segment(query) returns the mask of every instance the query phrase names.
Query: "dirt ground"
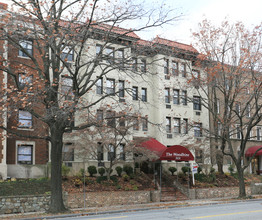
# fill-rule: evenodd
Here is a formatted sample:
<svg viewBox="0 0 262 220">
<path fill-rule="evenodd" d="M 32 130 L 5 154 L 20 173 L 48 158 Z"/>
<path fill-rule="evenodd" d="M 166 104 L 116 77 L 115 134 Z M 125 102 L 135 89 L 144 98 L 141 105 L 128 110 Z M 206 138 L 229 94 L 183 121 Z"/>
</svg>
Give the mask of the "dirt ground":
<svg viewBox="0 0 262 220">
<path fill-rule="evenodd" d="M 87 177 L 85 180 L 85 184 L 83 182 L 83 178 L 73 177 L 71 177 L 63 181 L 63 189 L 69 193 L 76 193 L 83 192 L 83 190 L 88 191 L 86 192 L 105 191 L 126 191 L 147 190 L 153 190 L 155 186 L 153 179 L 152 177 L 144 174 L 140 174 L 142 175 L 135 176 L 134 178 L 130 179 L 127 180 L 122 177 L 114 177 L 118 180 L 117 181 L 109 180 L 110 181 L 105 180 L 100 183 L 98 183 L 96 177 Z M 75 184 L 77 183 L 80 178 L 81 180 L 80 184 Z"/>
<path fill-rule="evenodd" d="M 103 181 L 99 184 L 96 180 L 96 177 L 87 177 L 85 180 L 85 191 L 89 192 L 100 191 L 124 191 L 147 190 L 152 190 L 155 188 L 155 184 L 154 180 L 153 175 L 140 174 L 142 175 L 136 176 L 132 179 L 126 180 L 122 177 L 116 177 L 117 181 Z M 238 187 L 238 179 L 230 175 L 226 174 L 220 175 L 222 174 L 216 174 L 216 178 L 212 181 L 207 181 L 201 182 L 196 180 L 194 187 L 192 184 L 192 177 L 190 177 L 190 184 L 192 188 L 198 188 L 221 187 Z M 63 189 L 70 193 L 76 193 L 83 192 L 84 188 L 83 178 L 80 184 L 76 184 L 78 177 L 72 177 L 63 181 Z M 186 176 L 183 177 L 174 175 L 174 176 L 169 175 L 162 177 L 162 184 L 172 186 L 174 181 L 174 180 L 178 180 L 182 184 L 186 186 L 188 185 L 188 177 Z M 248 186 L 251 182 L 262 182 L 262 176 L 254 175 L 245 175 L 245 182 Z"/>
</svg>

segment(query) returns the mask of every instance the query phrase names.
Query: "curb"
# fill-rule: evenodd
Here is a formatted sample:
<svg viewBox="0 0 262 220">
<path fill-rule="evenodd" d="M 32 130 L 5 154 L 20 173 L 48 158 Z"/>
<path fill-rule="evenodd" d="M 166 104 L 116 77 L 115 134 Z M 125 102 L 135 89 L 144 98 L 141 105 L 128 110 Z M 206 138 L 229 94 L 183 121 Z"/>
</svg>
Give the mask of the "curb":
<svg viewBox="0 0 262 220">
<path fill-rule="evenodd" d="M 128 212 L 142 211 L 153 210 L 164 209 L 162 208 L 168 209 L 181 207 L 196 206 L 200 206 L 213 205 L 231 203 L 235 203 L 256 201 L 261 201 L 261 198 L 250 199 L 244 200 L 236 200 L 231 198 L 231 199 L 224 201 L 223 200 L 219 201 L 214 201 L 212 202 L 207 200 L 207 202 L 202 202 L 197 203 L 192 201 L 192 203 L 185 202 L 185 203 L 174 205 L 169 205 L 155 206 L 153 205 L 149 207 L 139 208 L 127 209 L 107 210 L 108 211 L 87 212 L 71 214 L 65 214 L 49 216 L 38 217 L 28 218 L 18 218 L 21 220 L 42 220 L 47 219 L 64 218 L 75 217 L 86 216 L 90 216 L 102 214 L 110 214 Z M 31 213 L 34 214 L 38 214 L 36 213 Z"/>
</svg>

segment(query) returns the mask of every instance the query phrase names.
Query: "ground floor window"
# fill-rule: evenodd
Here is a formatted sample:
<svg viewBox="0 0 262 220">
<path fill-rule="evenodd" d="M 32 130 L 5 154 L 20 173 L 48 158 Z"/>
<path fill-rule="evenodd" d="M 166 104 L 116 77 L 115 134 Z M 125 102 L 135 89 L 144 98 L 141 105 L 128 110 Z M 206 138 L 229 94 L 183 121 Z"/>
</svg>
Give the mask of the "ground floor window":
<svg viewBox="0 0 262 220">
<path fill-rule="evenodd" d="M 63 147 L 63 153 L 62 151 L 63 155 L 62 153 L 63 157 L 63 161 L 74 161 L 74 148 L 73 143 L 65 143 Z"/>
<path fill-rule="evenodd" d="M 18 145 L 17 150 L 17 163 L 20 164 L 33 164 L 33 145 L 21 144 L 22 145 Z"/>
</svg>

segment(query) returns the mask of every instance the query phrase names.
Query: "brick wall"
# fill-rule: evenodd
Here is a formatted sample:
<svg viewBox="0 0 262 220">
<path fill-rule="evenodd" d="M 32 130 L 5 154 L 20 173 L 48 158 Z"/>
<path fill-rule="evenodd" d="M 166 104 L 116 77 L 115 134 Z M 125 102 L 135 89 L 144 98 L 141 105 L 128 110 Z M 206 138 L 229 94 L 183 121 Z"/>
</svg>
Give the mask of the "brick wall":
<svg viewBox="0 0 262 220">
<path fill-rule="evenodd" d="M 7 141 L 7 164 L 15 164 L 17 155 L 16 154 L 16 141 L 31 141 L 35 142 L 35 150 L 34 154 L 35 160 L 35 164 L 46 164 L 48 161 L 48 143 L 46 140 L 36 139 L 28 139 L 9 134 Z M 38 120 L 34 117 L 32 123 L 33 124 L 32 129 L 22 129 L 17 128 L 18 124 L 18 109 L 10 109 L 9 114 L 9 118 L 7 123 L 7 127 L 22 135 L 30 135 L 35 136 L 44 137 L 48 135 L 48 128 L 42 121 Z M 14 70 L 15 74 L 26 73 L 30 73 L 35 81 L 36 79 L 35 72 L 30 68 L 26 67 L 26 65 L 33 66 L 33 62 L 29 59 L 18 57 L 18 49 L 9 44 L 8 51 L 8 57 L 10 61 L 10 68 Z M 34 104 L 37 113 L 41 115 L 43 113 L 44 109 L 43 105 L 42 105 L 40 100 Z M 8 75 L 8 85 L 11 86 L 15 84 L 14 79 Z M 33 50 L 34 55 L 37 60 L 40 54 L 35 50 Z M 17 97 L 16 91 L 14 91 L 13 94 L 10 94 L 10 97 Z M 21 69 L 20 63 L 26 64 Z M 18 107 L 14 104 L 15 108 Z"/>
</svg>

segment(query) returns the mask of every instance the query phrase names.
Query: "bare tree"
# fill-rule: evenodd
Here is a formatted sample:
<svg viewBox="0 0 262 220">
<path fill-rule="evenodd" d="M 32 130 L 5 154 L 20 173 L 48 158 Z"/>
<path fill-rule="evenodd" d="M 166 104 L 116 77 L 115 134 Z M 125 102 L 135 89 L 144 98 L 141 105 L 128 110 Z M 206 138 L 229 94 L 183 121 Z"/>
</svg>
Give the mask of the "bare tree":
<svg viewBox="0 0 262 220">
<path fill-rule="evenodd" d="M 88 161 L 93 160 L 97 161 L 100 166 L 105 168 L 108 180 L 110 179 L 110 175 L 114 166 L 128 162 L 133 163 L 133 149 L 135 146 L 135 142 L 133 141 L 132 134 L 133 130 L 141 123 L 147 123 L 147 118 L 142 118 L 137 113 L 132 115 L 130 114 L 123 114 L 123 112 L 118 113 L 114 112 L 111 115 L 107 110 L 105 117 L 105 122 L 98 117 L 93 120 L 97 120 L 96 125 L 77 133 L 70 134 L 77 137 L 75 143 L 75 154 L 77 158 L 83 161 L 89 160 Z M 107 157 L 108 158 L 104 157 L 106 152 Z"/>
<path fill-rule="evenodd" d="M 199 31 L 194 34 L 197 46 L 201 50 L 201 54 L 195 64 L 203 67 L 207 75 L 199 81 L 199 90 L 203 90 L 202 87 L 208 85 L 209 89 L 206 93 L 209 98 L 207 99 L 202 98 L 201 103 L 210 111 L 210 135 L 214 149 L 214 153 L 221 157 L 221 153 L 231 157 L 236 166 L 239 179 L 239 197 L 246 197 L 244 178 L 244 170 L 247 168 L 255 154 L 245 163 L 242 162 L 245 157 L 245 150 L 248 142 L 257 137 L 255 130 L 256 126 L 261 123 L 261 94 L 262 90 L 261 75 L 261 49 L 262 25 L 257 26 L 251 31 L 247 30 L 242 23 L 229 24 L 227 21 L 223 22 L 220 27 L 215 27 L 205 19 L 199 26 Z M 221 159 L 218 167 L 222 166 Z"/>
<path fill-rule="evenodd" d="M 100 79 L 108 79 L 110 74 L 123 74 L 130 77 L 144 76 L 149 73 L 131 68 L 132 58 L 131 47 L 138 44 L 139 37 L 134 33 L 148 28 L 160 26 L 170 21 L 175 21 L 176 17 L 171 18 L 168 11 L 164 12 L 162 7 L 157 10 L 146 11 L 139 5 L 135 5 L 131 0 L 119 5 L 109 1 L 105 4 L 97 0 L 93 1 L 86 0 L 82 1 L 68 1 L 60 0 L 56 1 L 36 0 L 27 1 L 17 0 L 12 0 L 17 13 L 7 12 L 2 14 L 1 39 L 5 41 L 9 51 L 9 60 L 1 56 L 3 64 L 1 68 L 8 76 L 8 82 L 12 82 L 4 92 L 6 96 L 2 98 L 2 103 L 8 105 L 8 112 L 17 112 L 19 108 L 29 113 L 38 120 L 43 122 L 49 131 L 44 135 L 35 135 L 34 138 L 41 138 L 47 140 L 51 143 L 51 193 L 50 212 L 60 212 L 65 210 L 62 197 L 61 176 L 63 137 L 65 133 L 88 128 L 95 124 L 87 120 L 79 123 L 77 118 L 79 114 L 88 116 L 88 111 L 100 104 L 107 107 L 109 98 L 117 102 L 121 89 L 116 89 L 112 81 L 108 80 L 108 90 L 101 92 L 99 99 L 91 98 L 94 91 L 99 88 Z M 137 19 L 146 19 L 145 25 L 139 26 L 133 30 L 120 28 L 122 24 L 131 23 Z M 30 138 L 30 135 L 21 134 L 17 131 L 3 127 L 10 133 Z M 19 51 L 19 55 L 27 59 L 16 58 L 12 59 L 13 51 Z M 117 52 L 118 56 L 114 57 L 113 45 L 118 45 Z M 25 73 L 19 78 L 21 72 Z M 140 52 L 136 57 L 144 52 Z"/>
</svg>

